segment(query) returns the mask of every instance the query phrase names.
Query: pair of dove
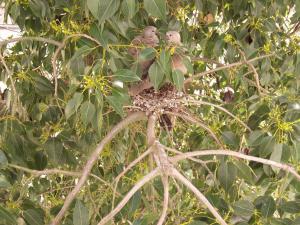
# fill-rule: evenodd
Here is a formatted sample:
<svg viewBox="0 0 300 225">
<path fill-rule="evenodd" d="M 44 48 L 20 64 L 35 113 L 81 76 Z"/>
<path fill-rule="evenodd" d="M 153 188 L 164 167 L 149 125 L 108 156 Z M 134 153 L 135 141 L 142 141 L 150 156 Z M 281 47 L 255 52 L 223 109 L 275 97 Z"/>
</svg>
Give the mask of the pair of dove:
<svg viewBox="0 0 300 225">
<path fill-rule="evenodd" d="M 159 45 L 159 39 L 157 35 L 157 28 L 153 26 L 147 26 L 143 31 L 141 35 L 136 36 L 132 41 L 132 45 L 139 46 L 151 47 L 155 47 Z M 131 87 L 129 91 L 131 95 L 136 95 L 140 93 L 140 92 L 144 90 L 152 87 L 151 83 L 147 76 L 148 75 L 148 71 L 150 67 L 155 60 L 146 60 L 139 63 L 142 73 L 142 77 L 143 81 L 138 85 Z M 171 58 L 171 64 L 172 70 L 180 70 L 183 74 L 187 74 L 187 69 L 182 61 L 182 57 L 178 54 L 173 54 Z M 178 46 L 182 45 L 181 41 L 181 37 L 178 31 L 168 31 L 166 34 L 166 41 L 168 45 L 174 46 Z M 140 52 L 139 48 L 132 47 L 128 49 L 128 52 L 133 58 L 137 59 Z"/>
</svg>

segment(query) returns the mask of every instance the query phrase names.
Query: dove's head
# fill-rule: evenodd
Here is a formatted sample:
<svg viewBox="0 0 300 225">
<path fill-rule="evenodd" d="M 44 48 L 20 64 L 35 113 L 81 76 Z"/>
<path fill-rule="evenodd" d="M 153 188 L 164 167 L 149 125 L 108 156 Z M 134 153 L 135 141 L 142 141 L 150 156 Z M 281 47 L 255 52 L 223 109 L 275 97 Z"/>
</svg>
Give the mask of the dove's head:
<svg viewBox="0 0 300 225">
<path fill-rule="evenodd" d="M 166 39 L 169 44 L 181 45 L 181 37 L 179 33 L 180 32 L 174 31 L 168 31 L 166 34 Z"/>
<path fill-rule="evenodd" d="M 146 38 L 150 38 L 156 36 L 157 32 L 157 28 L 153 26 L 149 26 L 145 27 L 145 28 L 143 32 L 143 36 Z"/>
</svg>

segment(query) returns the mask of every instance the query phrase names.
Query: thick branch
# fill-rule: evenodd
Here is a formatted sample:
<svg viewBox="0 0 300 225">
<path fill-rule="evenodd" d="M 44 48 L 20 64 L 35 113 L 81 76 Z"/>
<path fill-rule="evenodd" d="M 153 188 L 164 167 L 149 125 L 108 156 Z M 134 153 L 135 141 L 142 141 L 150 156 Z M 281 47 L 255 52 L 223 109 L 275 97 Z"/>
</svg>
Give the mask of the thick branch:
<svg viewBox="0 0 300 225">
<path fill-rule="evenodd" d="M 189 104 L 190 103 L 198 105 L 208 105 L 216 108 L 224 112 L 232 117 L 245 127 L 247 130 L 252 131 L 250 127 L 249 127 L 241 120 L 237 117 L 231 113 L 226 109 L 225 108 L 218 105 L 216 105 L 212 103 L 199 100 L 195 100 L 191 99 L 192 100 L 187 100 Z M 186 101 L 185 99 L 184 101 Z"/>
<path fill-rule="evenodd" d="M 273 166 L 282 169 L 287 172 L 291 173 L 293 175 L 300 181 L 300 176 L 297 172 L 293 167 L 289 165 L 276 162 L 271 160 L 265 159 L 258 157 L 246 155 L 238 152 L 227 150 L 199 150 L 201 151 L 196 151 L 180 154 L 182 155 L 175 156 L 171 158 L 171 161 L 175 163 L 180 160 L 185 159 L 189 157 L 201 156 L 212 155 L 226 155 L 244 159 L 246 160 L 258 162 L 267 165 Z"/>
<path fill-rule="evenodd" d="M 97 160 L 105 145 L 112 140 L 112 138 L 120 132 L 123 128 L 136 121 L 146 119 L 146 117 L 144 113 L 140 112 L 137 112 L 130 115 L 114 127 L 113 128 L 103 139 L 98 145 L 95 150 L 91 155 L 82 171 L 83 172 L 81 177 L 73 190 L 67 196 L 63 206 L 60 211 L 54 219 L 51 224 L 52 225 L 58 225 L 60 221 L 61 220 L 68 209 L 70 205 L 85 182 L 90 173 L 92 168 Z"/>
<path fill-rule="evenodd" d="M 240 66 L 246 63 L 244 62 L 246 61 L 240 61 L 242 62 L 238 62 L 222 66 L 218 67 L 214 69 L 203 72 L 196 74 L 185 80 L 185 84 L 191 83 L 193 80 L 193 79 L 201 77 L 218 71 L 234 67 Z M 273 56 L 275 54 L 267 54 L 269 55 L 265 55 L 254 58 L 247 61 L 249 63 L 251 63 L 258 60 L 269 57 Z"/>
<path fill-rule="evenodd" d="M 164 189 L 164 197 L 162 213 L 158 222 L 157 225 L 163 225 L 164 220 L 165 221 L 167 214 L 168 205 L 169 199 L 169 186 L 168 177 L 166 176 L 162 176 L 162 180 Z"/>
<path fill-rule="evenodd" d="M 99 225 L 103 225 L 110 221 L 126 204 L 131 198 L 141 187 L 154 178 L 159 175 L 159 168 L 157 168 L 151 172 L 142 179 L 135 184 L 135 185 L 127 194 L 123 199 L 117 206 L 114 210 L 113 210 L 101 220 L 98 224 Z"/>
<path fill-rule="evenodd" d="M 227 225 L 227 224 L 210 202 L 207 199 L 191 182 L 180 173 L 174 168 L 173 168 L 172 172 L 172 176 L 174 177 L 181 182 L 196 195 L 197 198 L 205 205 L 206 205 L 210 212 L 214 215 L 218 222 L 222 225 Z"/>
</svg>

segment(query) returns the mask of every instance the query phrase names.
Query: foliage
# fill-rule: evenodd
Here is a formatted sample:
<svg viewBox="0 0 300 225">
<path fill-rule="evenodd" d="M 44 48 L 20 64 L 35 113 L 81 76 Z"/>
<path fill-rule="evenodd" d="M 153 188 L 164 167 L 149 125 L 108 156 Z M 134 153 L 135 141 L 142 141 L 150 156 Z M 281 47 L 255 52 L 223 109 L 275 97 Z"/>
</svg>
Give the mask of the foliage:
<svg viewBox="0 0 300 225">
<path fill-rule="evenodd" d="M 21 29 L 23 37 L 45 38 L 57 41 L 59 45 L 34 39 L 17 41 L 14 45 L 1 42 L 1 54 L 0 77 L 9 87 L 4 107 L 0 103 L 0 224 L 21 224 L 22 220 L 27 224 L 47 224 L 57 215 L 66 197 L 76 184 L 78 174 L 68 175 L 61 173 L 42 175 L 35 172 L 47 169 L 55 169 L 80 172 L 93 151 L 113 126 L 129 114 L 128 108 L 132 107 L 132 99 L 128 93 L 128 88 L 139 81 L 142 75 L 138 63 L 126 53 L 131 41 L 147 25 L 155 25 L 161 34 L 160 47 L 143 49 L 139 60 L 156 59 L 149 70 L 150 79 L 156 90 L 171 81 L 179 91 L 184 88 L 184 81 L 194 74 L 195 78 L 185 91 L 189 97 L 182 105 L 182 110 L 196 117 L 220 138 L 224 148 L 291 165 L 300 171 L 300 41 L 299 33 L 300 3 L 296 0 L 189 0 L 177 1 L 155 0 L 71 0 L 67 1 L 51 0 L 1 0 L 5 5 L 6 16 L 10 16 Z M 296 224 L 300 223 L 300 182 L 290 174 L 275 167 L 226 156 L 202 156 L 205 166 L 187 159 L 180 162 L 177 167 L 206 197 L 229 224 Z M 124 168 L 147 148 L 145 122 L 138 122 L 127 127 L 105 147 L 92 170 L 92 175 L 76 197 L 61 224 L 96 224 L 111 211 L 113 202 L 113 181 Z M 163 184 L 158 178 L 136 192 L 114 220 L 116 224 L 156 224 L 160 216 L 163 199 Z M 170 200 L 166 224 L 213 224 L 216 218 L 183 186 L 175 184 L 170 178 Z M 206 130 L 194 123 L 177 119 L 171 134 L 160 127 L 156 131 L 160 142 L 183 152 L 194 150 L 215 149 L 220 148 Z M 183 75 L 179 70 L 171 71 L 169 59 L 175 50 L 166 46 L 163 35 L 167 30 L 177 30 L 181 33 L 183 46 L 181 50 L 186 56 L 185 63 L 191 75 Z M 120 202 L 133 185 L 152 169 L 149 160 L 143 160 L 122 178 L 118 187 L 115 202 Z M 197 101 L 208 102 L 222 107 L 244 122 L 248 129 L 227 113 L 211 105 L 198 104 Z M 198 77 L 206 71 L 240 61 L 240 66 L 232 66 Z M 224 97 L 228 92 L 228 87 L 234 90 L 234 98 L 224 102 Z M 208 21 L 208 14 L 213 15 L 214 21 Z M 259 77 L 259 87 L 255 79 L 255 72 Z M 250 64 L 246 61 L 261 56 Z M 122 80 L 124 87 L 117 85 Z"/>
</svg>

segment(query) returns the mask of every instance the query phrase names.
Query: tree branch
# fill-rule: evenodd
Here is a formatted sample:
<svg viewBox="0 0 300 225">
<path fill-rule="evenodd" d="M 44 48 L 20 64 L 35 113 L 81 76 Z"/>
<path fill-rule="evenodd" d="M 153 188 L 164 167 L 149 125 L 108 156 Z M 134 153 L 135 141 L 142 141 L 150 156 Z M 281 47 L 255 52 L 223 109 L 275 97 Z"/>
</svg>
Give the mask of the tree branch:
<svg viewBox="0 0 300 225">
<path fill-rule="evenodd" d="M 156 169 L 152 171 L 147 175 L 142 178 L 144 179 L 142 179 L 135 184 L 133 188 L 129 191 L 123 199 L 117 206 L 114 210 L 113 210 L 101 220 L 98 224 L 99 225 L 103 225 L 110 221 L 126 204 L 137 191 L 148 182 L 158 176 L 160 171 L 159 168 L 156 168 Z"/>
<path fill-rule="evenodd" d="M 193 80 L 193 79 L 201 77 L 218 71 L 230 68 L 239 66 L 245 64 L 245 62 L 243 61 L 239 62 L 238 62 L 222 66 L 218 67 L 214 69 L 202 72 L 194 75 L 185 80 L 184 83 L 185 84 L 191 83 Z M 251 63 L 258 60 L 269 57 L 274 56 L 274 52 L 273 54 L 269 54 L 261 56 L 259 56 L 255 58 L 251 59 L 246 62 Z"/>
<path fill-rule="evenodd" d="M 21 37 L 17 38 L 14 38 L 5 40 L 0 42 L 0 46 L 15 42 L 22 41 L 36 41 L 43 42 L 51 44 L 58 46 L 59 46 L 63 43 L 58 42 L 54 40 L 40 37 Z"/>
<path fill-rule="evenodd" d="M 92 168 L 97 160 L 105 145 L 113 139 L 123 128 L 127 126 L 131 123 L 141 120 L 146 119 L 145 113 L 141 112 L 137 112 L 130 115 L 126 118 L 124 119 L 114 127 L 112 129 L 102 140 L 98 145 L 95 150 L 91 155 L 82 171 L 82 175 L 75 187 L 68 195 L 65 200 L 64 204 L 60 211 L 56 216 L 52 222 L 51 225 L 58 225 L 61 220 L 68 209 L 70 205 L 84 184 L 91 171 Z"/>
<path fill-rule="evenodd" d="M 231 113 L 226 109 L 225 108 L 218 105 L 216 105 L 212 103 L 199 100 L 187 99 L 189 100 L 183 100 L 183 104 L 184 103 L 187 101 L 189 103 L 190 103 L 198 105 L 208 105 L 216 108 L 224 112 L 232 117 L 236 120 L 242 125 L 249 131 L 252 131 L 250 127 L 249 127 L 241 120 L 237 117 Z"/>
<path fill-rule="evenodd" d="M 224 146 L 213 131 L 207 126 L 203 123 L 189 114 L 186 115 L 181 113 L 171 112 L 166 111 L 167 114 L 173 115 L 179 117 L 192 123 L 195 124 L 200 127 L 207 131 L 210 135 L 222 149 Z"/>
<path fill-rule="evenodd" d="M 162 213 L 158 222 L 157 225 L 163 225 L 164 220 L 165 221 L 167 214 L 169 198 L 169 186 L 168 177 L 163 175 L 162 177 L 162 181 L 164 189 L 164 197 Z"/>
<path fill-rule="evenodd" d="M 205 205 L 206 205 L 210 212 L 214 215 L 218 222 L 222 225 L 227 225 L 227 224 L 210 202 L 207 199 L 191 182 L 180 173 L 174 168 L 172 170 L 172 176 L 176 178 L 177 180 L 181 182 L 196 195 L 197 198 Z"/>
<path fill-rule="evenodd" d="M 171 162 L 175 163 L 180 160 L 185 159 L 189 157 L 201 156 L 212 155 L 226 155 L 244 159 L 246 160 L 258 162 L 267 165 L 273 166 L 281 169 L 292 174 L 293 175 L 300 181 L 300 176 L 297 172 L 293 167 L 289 165 L 276 162 L 271 160 L 265 159 L 258 157 L 246 155 L 238 152 L 227 150 L 199 150 L 201 151 L 196 151 L 180 154 L 182 155 L 175 156 L 171 158 Z"/>
</svg>

